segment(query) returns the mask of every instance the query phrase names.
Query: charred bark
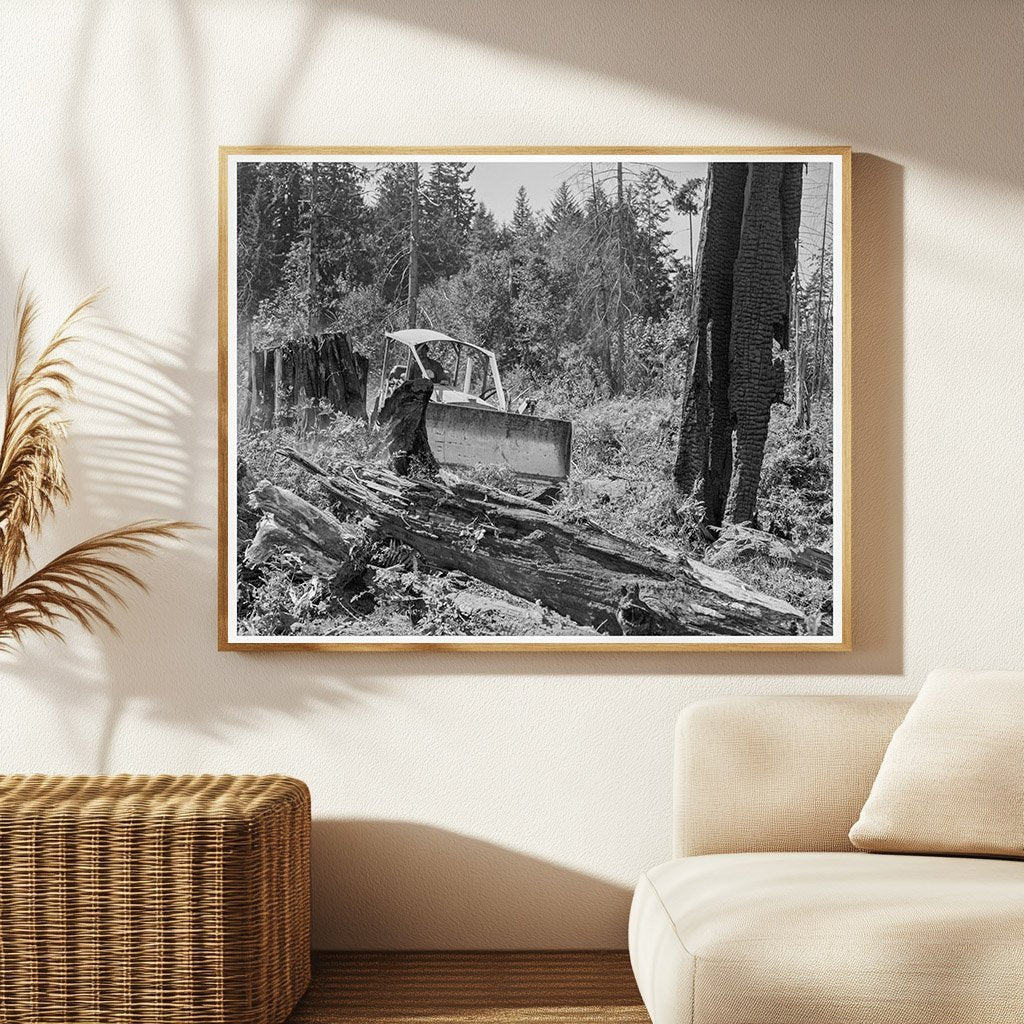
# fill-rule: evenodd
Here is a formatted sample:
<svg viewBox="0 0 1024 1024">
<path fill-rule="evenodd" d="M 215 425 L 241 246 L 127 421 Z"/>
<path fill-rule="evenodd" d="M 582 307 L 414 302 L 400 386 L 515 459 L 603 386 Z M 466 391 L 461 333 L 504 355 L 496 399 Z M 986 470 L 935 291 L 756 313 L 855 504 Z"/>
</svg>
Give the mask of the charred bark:
<svg viewBox="0 0 1024 1024">
<path fill-rule="evenodd" d="M 677 486 L 703 501 L 705 526 L 755 520 L 757 497 L 771 406 L 783 399 L 779 375 L 785 370 L 772 347 L 787 348 L 791 305 L 790 285 L 796 265 L 802 188 L 802 164 L 739 164 L 715 163 L 709 165 L 708 190 L 695 269 L 693 317 L 694 328 L 693 351 L 674 474 Z"/>
<path fill-rule="evenodd" d="M 722 522 L 731 473 L 732 449 L 732 429 L 729 405 L 729 353 L 733 291 L 733 270 L 739 247 L 747 169 L 744 163 L 712 163 L 709 167 L 707 194 L 694 273 L 693 312 L 694 342 L 674 475 L 678 487 L 687 493 L 694 491 L 703 504 L 706 524 L 717 527 Z"/>
<path fill-rule="evenodd" d="M 437 477 L 439 465 L 430 447 L 426 427 L 426 413 L 434 387 L 430 380 L 420 377 L 403 383 L 386 400 L 376 421 L 383 432 L 394 471 L 401 476 Z"/>
<path fill-rule="evenodd" d="M 729 366 L 728 404 L 735 427 L 735 451 L 725 519 L 733 523 L 756 523 L 756 504 L 772 403 L 777 392 L 773 344 L 788 344 L 790 285 L 796 257 L 802 183 L 802 164 L 756 163 L 750 167 L 739 248 L 734 271 Z"/>
<path fill-rule="evenodd" d="M 429 565 L 440 570 L 459 571 L 524 599 L 538 602 L 578 623 L 608 634 L 684 636 L 703 635 L 792 635 L 805 628 L 802 614 L 785 602 L 750 589 L 732 575 L 683 557 L 673 559 L 608 533 L 590 521 L 562 521 L 539 504 L 478 485 L 445 486 L 433 481 L 411 480 L 383 470 L 362 467 L 334 477 L 293 449 L 282 452 L 303 468 L 320 476 L 324 487 L 340 507 L 371 523 L 370 529 L 412 548 Z"/>
<path fill-rule="evenodd" d="M 303 426 L 309 426 L 325 406 L 358 419 L 366 420 L 366 395 L 368 359 L 352 348 L 345 332 L 329 332 L 311 337 L 306 344 L 296 346 L 286 357 L 285 378 L 296 398 L 304 398 L 309 405 Z"/>
<path fill-rule="evenodd" d="M 325 411 L 340 412 L 361 420 L 367 419 L 366 394 L 369 362 L 366 356 L 353 349 L 345 332 L 326 332 L 309 338 L 287 349 L 254 350 L 250 359 L 251 393 L 249 424 L 253 429 L 265 429 L 277 422 L 288 422 L 295 414 L 301 418 L 301 427 L 310 427 Z"/>
</svg>

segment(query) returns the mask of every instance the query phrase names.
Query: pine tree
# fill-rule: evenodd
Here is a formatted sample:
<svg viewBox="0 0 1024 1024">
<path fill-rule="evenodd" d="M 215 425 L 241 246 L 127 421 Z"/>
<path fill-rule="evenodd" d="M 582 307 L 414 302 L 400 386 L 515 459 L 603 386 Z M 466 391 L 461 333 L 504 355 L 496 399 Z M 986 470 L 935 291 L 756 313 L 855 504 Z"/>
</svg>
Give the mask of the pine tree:
<svg viewBox="0 0 1024 1024">
<path fill-rule="evenodd" d="M 409 226 L 414 164 L 389 161 L 378 166 L 375 176 L 376 202 L 372 213 L 374 266 L 373 277 L 385 302 L 389 304 L 396 302 L 407 287 L 410 254 L 409 243 Z"/>
<path fill-rule="evenodd" d="M 706 183 L 705 179 L 695 177 L 686 180 L 678 189 L 673 197 L 673 205 L 677 212 L 686 214 L 688 218 L 689 236 L 689 246 L 690 278 L 693 278 L 694 253 L 693 234 L 693 216 L 701 211 L 704 201 L 704 195 Z"/>
<path fill-rule="evenodd" d="M 556 190 L 552 199 L 551 208 L 545 220 L 545 229 L 550 234 L 562 231 L 578 228 L 582 221 L 582 216 L 579 204 L 569 188 L 568 182 L 562 181 Z"/>
<path fill-rule="evenodd" d="M 670 204 L 666 194 L 667 179 L 657 168 L 649 168 L 638 178 L 632 191 L 632 211 L 634 231 L 630 241 L 629 259 L 638 300 L 637 313 L 647 319 L 660 320 L 666 314 L 671 303 L 672 287 L 672 251 L 668 241 L 670 233 L 666 226 Z"/>
<path fill-rule="evenodd" d="M 369 168 L 347 162 L 332 162 L 319 165 L 318 201 L 319 276 L 325 292 L 323 302 L 326 312 L 334 311 L 339 295 L 358 287 L 370 284 L 373 278 L 373 256 L 371 246 L 372 212 L 366 200 L 370 174 Z"/>
<path fill-rule="evenodd" d="M 475 193 L 469 181 L 473 168 L 464 162 L 440 162 L 429 165 L 430 170 L 422 187 L 423 200 L 422 239 L 424 283 L 449 278 L 468 265 L 467 244 L 476 206 Z"/>
<path fill-rule="evenodd" d="M 506 353 L 506 345 L 513 336 L 511 281 L 511 235 L 508 229 L 499 226 L 491 212 L 482 204 L 478 204 L 471 224 L 468 248 L 469 260 L 467 268 L 453 279 L 452 289 L 455 301 L 464 313 L 467 338 L 495 351 L 507 369 L 516 353 Z"/>
<path fill-rule="evenodd" d="M 239 216 L 238 261 L 240 314 L 244 317 L 253 317 L 261 305 L 272 298 L 282 283 L 283 266 L 293 246 L 302 233 L 301 216 L 301 203 L 304 184 L 304 165 L 281 162 L 242 162 L 238 170 L 238 204 Z"/>
<path fill-rule="evenodd" d="M 548 312 L 548 279 L 546 254 L 538 220 L 530 206 L 526 188 L 521 186 L 517 193 L 510 228 L 510 259 L 509 280 L 511 335 L 506 344 L 506 353 L 511 362 L 534 370 L 551 368 L 557 359 Z"/>
<path fill-rule="evenodd" d="M 614 205 L 598 179 L 595 167 L 591 163 L 586 182 L 587 191 L 584 206 L 584 232 L 578 248 L 580 259 L 578 274 L 579 286 L 578 303 L 584 319 L 583 330 L 588 340 L 591 358 L 597 366 L 605 385 L 613 391 L 616 386 L 615 364 L 612 356 L 619 257 L 619 246 Z"/>
<path fill-rule="evenodd" d="M 480 253 L 495 249 L 503 245 L 507 242 L 504 231 L 499 227 L 493 214 L 487 209 L 483 203 L 478 203 L 476 207 L 470 227 L 468 247 L 471 256 Z"/>
<path fill-rule="evenodd" d="M 513 212 L 511 226 L 513 235 L 521 238 L 536 233 L 537 223 L 535 215 L 529 204 L 529 196 L 524 186 L 520 186 L 517 192 Z"/>
</svg>

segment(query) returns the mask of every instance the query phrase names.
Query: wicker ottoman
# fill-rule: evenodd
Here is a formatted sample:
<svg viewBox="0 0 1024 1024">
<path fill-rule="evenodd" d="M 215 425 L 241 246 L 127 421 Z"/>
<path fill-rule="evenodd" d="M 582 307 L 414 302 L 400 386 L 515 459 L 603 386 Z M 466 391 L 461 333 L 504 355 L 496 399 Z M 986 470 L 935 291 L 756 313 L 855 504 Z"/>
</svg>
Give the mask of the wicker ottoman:
<svg viewBox="0 0 1024 1024">
<path fill-rule="evenodd" d="M 0 1022 L 7 1024 L 280 1024 L 310 983 L 310 793 L 302 782 L 281 776 L 81 777 L 0 776 Z"/>
</svg>

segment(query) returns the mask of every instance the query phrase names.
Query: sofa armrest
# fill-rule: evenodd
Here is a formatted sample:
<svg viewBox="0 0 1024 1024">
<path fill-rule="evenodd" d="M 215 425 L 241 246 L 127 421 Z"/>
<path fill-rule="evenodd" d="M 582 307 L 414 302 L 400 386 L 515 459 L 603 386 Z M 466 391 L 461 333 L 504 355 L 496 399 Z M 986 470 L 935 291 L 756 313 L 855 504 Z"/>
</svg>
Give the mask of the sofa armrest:
<svg viewBox="0 0 1024 1024">
<path fill-rule="evenodd" d="M 678 718 L 676 743 L 674 853 L 675 857 L 734 852 L 805 851 L 850 851 L 848 833 L 864 804 L 892 734 L 903 719 L 912 699 L 905 697 L 847 696 L 761 696 L 718 699 L 690 705 Z"/>
</svg>

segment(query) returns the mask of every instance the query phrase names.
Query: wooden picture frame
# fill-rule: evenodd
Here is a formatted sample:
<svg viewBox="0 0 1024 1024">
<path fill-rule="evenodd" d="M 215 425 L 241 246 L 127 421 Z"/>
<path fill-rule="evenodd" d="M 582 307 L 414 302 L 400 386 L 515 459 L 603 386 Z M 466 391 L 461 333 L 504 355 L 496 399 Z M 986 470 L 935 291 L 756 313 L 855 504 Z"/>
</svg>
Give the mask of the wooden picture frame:
<svg viewBox="0 0 1024 1024">
<path fill-rule="evenodd" d="M 218 380 L 219 426 L 218 648 L 223 651 L 541 651 L 711 652 L 844 652 L 852 649 L 851 594 L 851 266 L 851 149 L 847 147 L 458 147 L 423 148 L 223 146 L 219 155 L 219 347 Z M 488 162 L 546 161 L 598 165 L 745 164 L 749 167 L 772 164 L 827 164 L 831 206 L 826 195 L 820 231 L 824 240 L 829 223 L 830 267 L 833 295 L 829 316 L 831 337 L 830 387 L 831 391 L 832 524 L 831 630 L 828 634 L 666 635 L 627 634 L 635 608 L 650 610 L 642 589 L 619 600 L 618 626 L 609 622 L 611 632 L 600 635 L 351 635 L 256 635 L 239 632 L 238 599 L 237 390 L 239 384 L 237 274 L 238 167 L 241 163 L 398 162 L 425 164 L 441 161 Z M 700 272 L 700 251 L 690 269 L 691 293 Z M 826 245 L 822 240 L 819 272 L 824 277 Z M 823 323 L 820 297 L 817 323 Z"/>
</svg>

